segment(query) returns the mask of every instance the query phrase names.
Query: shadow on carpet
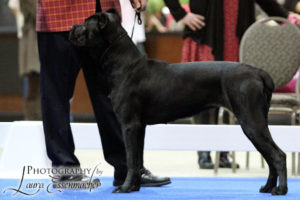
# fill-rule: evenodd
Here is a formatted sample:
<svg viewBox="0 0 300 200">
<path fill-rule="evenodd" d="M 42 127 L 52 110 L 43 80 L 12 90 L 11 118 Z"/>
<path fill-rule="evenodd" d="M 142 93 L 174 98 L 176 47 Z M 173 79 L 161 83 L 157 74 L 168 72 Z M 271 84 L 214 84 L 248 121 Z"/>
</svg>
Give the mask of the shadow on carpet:
<svg viewBox="0 0 300 200">
<path fill-rule="evenodd" d="M 289 191 L 287 195 L 283 196 L 273 196 L 269 194 L 263 194 L 258 192 L 260 187 L 266 182 L 266 178 L 172 178 L 172 184 L 160 187 L 145 187 L 141 188 L 140 192 L 135 192 L 128 194 L 113 194 L 112 177 L 100 177 L 101 185 L 100 187 L 90 192 L 89 190 L 63 190 L 59 193 L 51 187 L 49 187 L 49 193 L 47 190 L 47 186 L 52 183 L 47 179 L 24 180 L 20 190 L 27 193 L 37 193 L 29 196 L 19 193 L 14 195 L 15 191 L 7 189 L 12 188 L 18 189 L 21 180 L 15 179 L 0 179 L 0 191 L 1 189 L 0 199 L 11 200 L 27 199 L 52 200 L 77 200 L 90 200 L 94 199 L 101 200 L 195 200 L 243 200 L 271 200 L 275 199 L 282 200 L 295 200 L 300 199 L 300 179 L 296 178 L 289 178 L 288 183 Z M 40 186 L 40 190 L 30 188 L 29 187 Z M 35 185 L 28 183 L 39 183 Z"/>
</svg>

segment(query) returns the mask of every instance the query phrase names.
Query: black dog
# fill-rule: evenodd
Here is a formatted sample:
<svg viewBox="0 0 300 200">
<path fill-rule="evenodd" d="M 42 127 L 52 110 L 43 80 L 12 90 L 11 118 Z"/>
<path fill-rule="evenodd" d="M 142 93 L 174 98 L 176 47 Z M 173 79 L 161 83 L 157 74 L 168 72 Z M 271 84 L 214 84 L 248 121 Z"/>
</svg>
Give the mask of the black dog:
<svg viewBox="0 0 300 200">
<path fill-rule="evenodd" d="M 83 25 L 78 25 L 71 28 L 70 39 L 74 45 L 83 47 L 90 51 L 91 56 L 103 69 L 109 79 L 110 93 L 113 107 L 118 117 L 123 133 L 127 157 L 128 172 L 124 184 L 113 191 L 116 192 L 125 192 L 138 191 L 140 187 L 140 175 L 139 170 L 143 165 L 143 151 L 145 131 L 145 126 L 151 124 L 164 123 L 196 114 L 203 110 L 213 106 L 224 106 L 231 110 L 237 118 L 245 134 L 263 156 L 269 165 L 269 175 L 266 185 L 261 188 L 259 192 L 271 193 L 275 195 L 282 195 L 287 193 L 287 182 L 286 155 L 273 141 L 268 128 L 268 113 L 272 92 L 274 88 L 273 81 L 267 73 L 259 69 L 244 64 L 232 62 L 199 62 L 175 64 L 149 59 L 141 55 L 120 24 L 120 17 L 114 9 L 109 11 L 95 14 L 87 19 Z M 279 176 L 279 186 L 276 185 Z"/>
</svg>

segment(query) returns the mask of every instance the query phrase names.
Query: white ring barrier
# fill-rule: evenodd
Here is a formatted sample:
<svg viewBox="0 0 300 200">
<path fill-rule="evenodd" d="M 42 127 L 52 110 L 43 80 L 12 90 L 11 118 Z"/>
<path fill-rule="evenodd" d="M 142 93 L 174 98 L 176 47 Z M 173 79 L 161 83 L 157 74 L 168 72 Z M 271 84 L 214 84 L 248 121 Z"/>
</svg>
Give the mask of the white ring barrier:
<svg viewBox="0 0 300 200">
<path fill-rule="evenodd" d="M 145 149 L 150 150 L 192 150 L 219 151 L 257 151 L 243 133 L 239 125 L 176 125 L 172 124 L 164 125 L 158 125 L 148 126 L 146 130 Z M 51 163 L 47 156 L 46 151 L 43 131 L 41 122 L 37 122 L 19 121 L 20 122 L 0 123 L 0 148 L 3 148 L 3 151 L 0 162 L 0 175 L 10 176 L 8 174 L 20 174 L 23 166 L 31 165 L 35 167 L 46 168 L 51 167 Z M 101 149 L 101 144 L 97 126 L 95 123 L 71 123 L 76 149 Z M 273 138 L 280 148 L 287 152 L 300 152 L 300 126 L 269 126 Z"/>
<path fill-rule="evenodd" d="M 11 126 L 11 123 L 9 122 L 4 122 L 0 123 L 0 148 L 3 148 L 5 144 L 7 133 L 8 133 Z"/>
</svg>

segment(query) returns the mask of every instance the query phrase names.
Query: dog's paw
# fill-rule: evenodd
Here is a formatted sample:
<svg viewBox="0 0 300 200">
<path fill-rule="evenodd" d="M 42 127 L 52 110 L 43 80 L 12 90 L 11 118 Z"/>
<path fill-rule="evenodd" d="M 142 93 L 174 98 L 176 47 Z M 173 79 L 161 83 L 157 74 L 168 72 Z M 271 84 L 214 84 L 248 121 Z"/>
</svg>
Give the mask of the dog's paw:
<svg viewBox="0 0 300 200">
<path fill-rule="evenodd" d="M 114 189 L 112 193 L 129 193 L 133 191 L 139 191 L 140 187 L 141 186 L 136 186 L 132 185 L 134 186 L 126 185 L 121 185 L 123 186 L 118 186 L 118 187 Z"/>
<path fill-rule="evenodd" d="M 265 185 L 260 188 L 260 192 L 263 193 L 271 193 L 274 187 L 275 186 L 272 186 L 267 184 Z"/>
<path fill-rule="evenodd" d="M 271 193 L 273 194 L 271 195 L 283 195 L 287 194 L 288 190 L 288 188 L 287 187 L 283 187 L 279 186 L 280 187 L 275 187 L 273 188 Z"/>
</svg>

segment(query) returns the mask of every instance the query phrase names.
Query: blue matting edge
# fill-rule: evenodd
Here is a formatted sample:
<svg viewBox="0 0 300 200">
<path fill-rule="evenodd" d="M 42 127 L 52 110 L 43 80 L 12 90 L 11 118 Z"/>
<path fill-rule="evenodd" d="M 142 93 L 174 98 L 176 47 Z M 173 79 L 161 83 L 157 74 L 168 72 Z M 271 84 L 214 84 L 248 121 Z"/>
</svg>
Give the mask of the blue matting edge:
<svg viewBox="0 0 300 200">
<path fill-rule="evenodd" d="M 289 191 L 287 195 L 283 196 L 273 196 L 270 194 L 259 193 L 259 188 L 266 183 L 266 178 L 203 178 L 199 177 L 179 178 L 172 178 L 172 183 L 168 185 L 160 187 L 142 187 L 139 192 L 133 192 L 129 194 L 113 194 L 112 191 L 114 188 L 112 185 L 113 177 L 99 177 L 101 182 L 101 186 L 91 192 L 87 190 L 62 190 L 62 192 L 48 193 L 46 187 L 51 183 L 50 179 L 25 179 L 22 185 L 21 190 L 28 193 L 33 193 L 38 190 L 25 188 L 28 183 L 43 183 L 44 187 L 36 194 L 31 196 L 27 196 L 20 193 L 13 195 L 15 192 L 11 190 L 7 190 L 7 188 L 13 188 L 17 189 L 20 183 L 20 179 L 0 179 L 0 199 L 9 200 L 31 199 L 48 200 L 69 200 L 67 199 L 74 200 L 91 200 L 95 199 L 100 200 L 203 200 L 274 200 L 300 200 L 300 178 L 289 178 L 288 183 Z M 53 191 L 54 190 L 51 186 L 49 190 Z"/>
</svg>

